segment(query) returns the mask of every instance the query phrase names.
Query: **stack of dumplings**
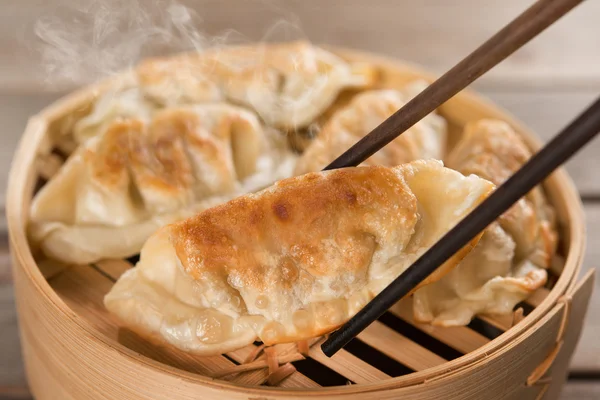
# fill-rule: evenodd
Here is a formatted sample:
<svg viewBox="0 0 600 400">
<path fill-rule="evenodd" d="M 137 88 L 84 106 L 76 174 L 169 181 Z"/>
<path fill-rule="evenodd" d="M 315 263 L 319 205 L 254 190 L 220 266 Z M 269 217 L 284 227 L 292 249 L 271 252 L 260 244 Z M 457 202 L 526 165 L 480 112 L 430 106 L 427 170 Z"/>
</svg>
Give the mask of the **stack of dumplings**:
<svg viewBox="0 0 600 400">
<path fill-rule="evenodd" d="M 286 133 L 306 127 L 331 104 L 342 90 L 350 88 L 366 88 L 374 84 L 375 70 L 368 66 L 350 64 L 333 54 L 304 42 L 295 42 L 270 48 L 252 47 L 146 61 L 120 81 L 118 88 L 103 95 L 94 104 L 90 113 L 74 124 L 72 135 L 78 146 L 58 173 L 37 194 L 32 204 L 29 230 L 32 241 L 45 255 L 66 263 L 83 264 L 107 258 L 121 258 L 138 254 L 147 238 L 160 227 L 292 175 L 298 156 L 287 141 Z"/>
<path fill-rule="evenodd" d="M 214 355 L 234 350 L 260 340 L 269 345 L 307 339 L 331 332 L 350 318 L 531 157 L 531 151 L 508 124 L 494 119 L 469 122 L 454 148 L 448 149 L 447 121 L 434 111 L 356 168 L 319 172 L 327 165 L 428 86 L 427 81 L 415 80 L 402 87 L 382 87 L 375 66 L 350 62 L 303 41 L 269 46 L 239 47 L 144 61 L 110 91 L 104 92 L 56 143 L 71 142 L 74 148 L 59 171 L 35 195 L 30 212 L 28 235 L 37 254 L 67 264 L 89 264 L 105 259 L 126 258 L 140 254 L 140 263 L 122 275 L 105 298 L 105 306 L 120 323 L 143 336 L 197 355 Z M 414 320 L 440 326 L 467 325 L 477 314 L 506 314 L 547 281 L 547 269 L 556 252 L 557 236 L 553 211 L 541 186 L 528 194 L 412 292 Z M 312 137 L 300 151 L 293 143 L 298 134 Z M 351 100 L 336 108 L 342 94 Z"/>
</svg>

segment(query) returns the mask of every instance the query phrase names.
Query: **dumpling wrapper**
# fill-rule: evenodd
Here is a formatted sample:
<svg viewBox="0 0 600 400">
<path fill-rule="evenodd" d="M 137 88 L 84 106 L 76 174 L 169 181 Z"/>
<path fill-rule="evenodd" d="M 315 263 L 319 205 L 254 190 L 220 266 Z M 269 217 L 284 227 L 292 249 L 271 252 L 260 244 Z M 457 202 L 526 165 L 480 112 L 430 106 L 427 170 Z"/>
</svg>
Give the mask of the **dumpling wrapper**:
<svg viewBox="0 0 600 400">
<path fill-rule="evenodd" d="M 450 273 L 438 281 L 415 292 L 413 304 L 415 319 L 420 322 L 443 326 L 454 326 L 467 325 L 476 314 L 508 314 L 520 302 L 546 283 L 548 267 L 556 249 L 557 237 L 552 209 L 548 205 L 541 187 L 537 187 L 486 229 L 481 240 L 473 251 Z M 531 153 L 517 133 L 505 122 L 493 120 L 482 120 L 467 125 L 463 136 L 448 158 L 448 165 L 465 174 L 474 174 L 500 185 L 514 173 L 531 157 Z"/>
<path fill-rule="evenodd" d="M 148 123 L 138 119 L 118 119 L 107 127 L 105 132 L 88 140 L 75 151 L 59 171 L 35 196 L 31 209 L 29 232 L 33 242 L 39 246 L 47 256 L 68 263 L 89 263 L 103 258 L 128 257 L 138 252 L 145 241 L 159 227 L 183 218 L 241 194 L 260 189 L 279 179 L 290 176 L 296 157 L 288 147 L 283 136 L 263 128 L 254 114 L 241 108 L 223 104 L 207 104 L 160 110 Z"/>
<path fill-rule="evenodd" d="M 125 326 L 152 340 L 170 344 L 184 351 L 201 355 L 221 354 L 248 345 L 258 338 L 268 345 L 315 337 L 334 330 L 351 317 L 487 196 L 493 189 L 493 184 L 475 176 L 466 177 L 455 171 L 445 168 L 440 161 L 429 160 L 388 168 L 379 166 L 352 168 L 308 174 L 280 181 L 261 192 L 240 197 L 183 221 L 164 227 L 152 236 L 143 247 L 139 264 L 121 276 L 105 298 L 105 305 Z M 424 281 L 422 285 L 435 281 L 452 269 L 478 243 L 478 236 Z"/>
<path fill-rule="evenodd" d="M 328 120 L 326 124 L 299 159 L 295 169 L 295 174 L 299 175 L 308 172 L 315 172 L 322 169 L 370 132 L 399 109 L 427 86 L 427 82 L 420 80 L 409 83 L 402 91 L 387 89 L 366 91 L 355 96 L 347 106 L 339 110 Z M 362 165 L 375 165 L 394 166 L 420 159 L 442 159 L 446 145 L 446 121 L 437 114 L 433 113 L 427 116 L 365 161 Z"/>
<path fill-rule="evenodd" d="M 142 63 L 137 70 L 139 84 L 144 92 L 155 101 L 166 105 L 183 103 L 226 100 L 252 108 L 268 125 L 285 129 L 296 130 L 307 126 L 330 106 L 342 90 L 350 88 L 363 88 L 371 86 L 376 80 L 375 70 L 369 66 L 349 63 L 327 51 L 303 41 L 287 43 L 213 50 L 203 54 L 188 54 L 174 58 L 149 60 Z"/>
<path fill-rule="evenodd" d="M 531 158 L 531 152 L 520 136 L 505 121 L 485 119 L 466 125 L 462 138 L 448 157 L 447 163 L 449 167 L 457 170 L 464 174 L 475 174 L 494 183 L 499 186 L 511 176 Z M 537 186 L 499 218 L 499 222 L 503 229 L 507 231 L 516 243 L 516 253 L 517 261 L 529 259 L 541 267 L 546 268 L 550 265 L 551 259 L 556 250 L 557 238 L 554 212 L 548 202 L 541 186 Z"/>
<path fill-rule="evenodd" d="M 90 113 L 75 123 L 73 127 L 73 137 L 78 144 L 81 144 L 105 131 L 109 125 L 119 119 L 128 118 L 135 118 L 145 121 L 149 121 L 152 115 L 157 109 L 156 105 L 146 99 L 140 89 L 136 87 L 126 87 L 126 83 L 121 83 L 123 84 L 115 89 L 102 94 L 94 103 Z"/>
<path fill-rule="evenodd" d="M 416 321 L 439 326 L 461 326 L 468 325 L 476 314 L 494 314 L 503 315 L 511 313 L 516 305 L 525 299 L 536 290 L 545 284 L 547 277 L 546 271 L 526 259 L 515 265 L 514 260 L 515 244 L 511 237 L 496 222 L 486 229 L 478 245 L 456 267 L 440 280 L 417 290 L 414 295 L 413 306 Z"/>
</svg>

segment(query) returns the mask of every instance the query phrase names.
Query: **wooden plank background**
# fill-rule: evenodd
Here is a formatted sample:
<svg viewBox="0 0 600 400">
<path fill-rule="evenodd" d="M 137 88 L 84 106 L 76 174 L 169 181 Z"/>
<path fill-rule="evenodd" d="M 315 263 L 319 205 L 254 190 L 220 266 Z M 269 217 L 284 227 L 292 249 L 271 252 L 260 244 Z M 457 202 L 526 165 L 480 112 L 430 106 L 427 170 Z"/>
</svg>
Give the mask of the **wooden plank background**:
<svg viewBox="0 0 600 400">
<path fill-rule="evenodd" d="M 226 3 L 215 0 L 188 0 L 179 2 L 195 12 L 191 16 L 198 32 L 187 29 L 180 9 L 167 7 L 167 1 L 21 0 L 0 6 L 0 208 L 3 208 L 9 164 L 27 117 L 74 87 L 133 63 L 138 55 L 160 52 L 189 47 L 191 42 L 202 43 L 193 33 L 203 32 L 213 44 L 225 37 L 230 42 L 308 38 L 316 42 L 355 48 L 384 54 L 420 64 L 437 73 L 443 72 L 530 4 L 532 0 L 368 0 L 231 0 Z M 551 137 L 599 94 L 600 88 L 600 1 L 587 1 L 477 82 L 474 88 L 513 113 L 546 140 Z M 24 398 L 28 396 L 17 344 L 18 340 L 10 280 L 4 214 L 0 219 L 0 376 L 0 397 Z M 600 141 L 596 140 L 566 166 L 584 198 L 588 224 L 588 245 L 585 268 L 595 267 L 600 255 L 600 180 L 596 177 L 600 164 Z M 596 333 L 600 328 L 600 290 L 596 290 L 580 344 L 572 363 L 573 375 L 583 379 L 571 380 L 563 394 L 564 399 L 600 399 L 600 381 L 584 379 L 600 375 L 600 345 Z M 157 32 L 157 27 L 170 32 L 167 43 L 158 43 L 150 33 Z M 74 79 L 56 80 L 62 73 L 71 71 L 76 75 Z M 61 52 L 47 42 L 61 43 Z M 81 10 L 94 11 L 94 16 L 83 14 Z"/>
</svg>

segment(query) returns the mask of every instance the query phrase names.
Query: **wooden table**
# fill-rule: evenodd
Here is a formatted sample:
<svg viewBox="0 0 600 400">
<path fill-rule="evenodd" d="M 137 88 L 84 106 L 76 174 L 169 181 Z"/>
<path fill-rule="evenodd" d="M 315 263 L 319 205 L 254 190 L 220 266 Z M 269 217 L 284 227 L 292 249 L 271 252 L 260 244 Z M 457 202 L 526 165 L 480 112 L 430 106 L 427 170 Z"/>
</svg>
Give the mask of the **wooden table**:
<svg viewBox="0 0 600 400">
<path fill-rule="evenodd" d="M 434 71 L 442 72 L 517 14 L 531 1 L 515 0 L 426 0 L 403 1 L 393 0 L 324 0 L 262 1 L 230 0 L 225 8 L 217 0 L 181 1 L 204 17 L 203 30 L 214 36 L 227 28 L 234 28 L 248 39 L 292 39 L 306 37 L 314 41 L 378 52 L 422 64 Z M 114 69 L 108 56 L 98 58 L 96 63 L 81 63 L 80 55 L 101 55 L 99 48 L 75 40 L 70 48 L 59 51 L 37 40 L 33 32 L 35 22 L 41 15 L 59 16 L 68 29 L 76 29 L 65 38 L 78 38 L 102 18 L 112 21 L 121 14 L 128 18 L 157 15 L 161 8 L 138 10 L 119 5 L 120 14 L 106 12 L 107 8 L 95 5 L 95 19 L 85 19 L 78 25 L 66 16 L 76 14 L 75 8 L 85 9 L 90 1 L 78 1 L 68 8 L 63 1 L 23 0 L 0 9 L 0 159 L 0 209 L 3 208 L 9 163 L 27 117 L 82 82 L 84 77 L 96 77 L 98 72 Z M 600 13 L 600 1 L 588 1 L 476 83 L 474 88 L 509 110 L 545 139 L 550 138 L 600 93 L 600 25 L 595 21 Z M 18 332 L 12 292 L 5 220 L 0 216 L 0 400 L 30 398 L 23 370 L 18 343 Z M 571 366 L 571 376 L 561 399 L 600 399 L 600 343 L 596 336 L 600 326 L 600 289 L 597 281 L 597 289 L 592 299 L 585 328 Z M 586 209 L 588 225 L 588 247 L 584 267 L 592 268 L 600 255 L 600 179 L 596 177 L 600 168 L 600 140 L 596 140 L 566 166 L 581 193 Z M 120 35 L 127 51 L 118 50 L 107 54 L 121 57 L 121 62 L 135 59 L 137 45 L 142 41 L 152 44 L 151 35 L 141 35 Z M 43 72 L 53 56 L 60 71 L 82 72 L 75 81 L 63 81 L 49 88 L 44 82 L 49 76 Z M 60 37 L 60 31 L 37 31 L 50 42 Z M 96 40 L 111 45 L 110 35 Z M 117 1 L 105 0 L 102 4 L 115 5 Z"/>
</svg>

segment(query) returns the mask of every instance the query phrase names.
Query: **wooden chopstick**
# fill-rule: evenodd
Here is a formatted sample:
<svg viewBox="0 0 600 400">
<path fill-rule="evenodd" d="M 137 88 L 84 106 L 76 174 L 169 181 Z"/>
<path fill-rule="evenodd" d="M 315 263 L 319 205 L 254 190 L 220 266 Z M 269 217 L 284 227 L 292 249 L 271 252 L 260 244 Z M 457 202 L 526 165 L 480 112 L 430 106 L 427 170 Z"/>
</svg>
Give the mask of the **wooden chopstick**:
<svg viewBox="0 0 600 400">
<path fill-rule="evenodd" d="M 389 308 L 406 295 L 454 254 L 466 245 L 469 241 L 506 211 L 518 200 L 543 181 L 552 172 L 585 145 L 600 132 L 600 97 L 591 106 L 535 155 L 510 178 L 427 251 L 413 264 L 337 331 L 332 333 L 322 345 L 323 353 L 330 357 L 379 317 Z"/>
<path fill-rule="evenodd" d="M 576 6 L 584 0 L 539 0 L 496 34 L 405 105 L 326 167 L 325 170 L 354 166 L 358 165 L 426 116 L 493 67 L 499 63 Z"/>
<path fill-rule="evenodd" d="M 445 235 L 413 264 L 337 331 L 333 332 L 321 346 L 323 353 L 330 357 L 334 354 L 438 268 L 517 201 L 542 181 L 555 169 L 593 138 L 600 129 L 600 99 L 557 136 L 479 206 Z M 579 0 L 539 0 L 491 38 L 372 131 L 330 164 L 324 170 L 358 165 L 438 107 L 583 1 Z"/>
</svg>

